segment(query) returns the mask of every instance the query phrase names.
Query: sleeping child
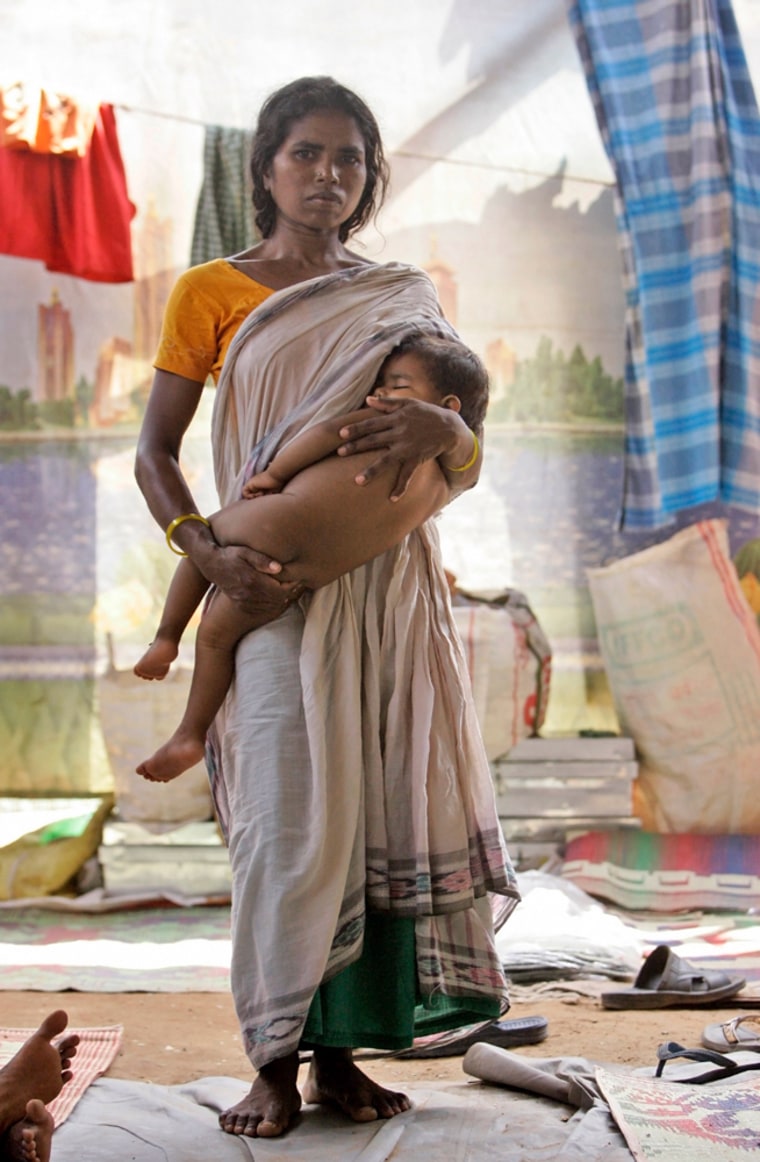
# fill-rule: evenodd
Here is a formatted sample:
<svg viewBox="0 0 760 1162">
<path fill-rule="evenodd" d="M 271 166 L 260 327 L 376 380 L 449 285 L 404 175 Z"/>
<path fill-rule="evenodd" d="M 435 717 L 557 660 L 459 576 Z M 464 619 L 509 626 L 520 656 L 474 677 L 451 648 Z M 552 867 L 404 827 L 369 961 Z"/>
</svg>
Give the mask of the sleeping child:
<svg viewBox="0 0 760 1162">
<path fill-rule="evenodd" d="M 390 465 L 361 488 L 356 485 L 357 474 L 377 456 L 377 451 L 338 456 L 336 449 L 346 442 L 338 434 L 346 426 L 378 413 L 368 407 L 312 426 L 277 453 L 266 469 L 245 482 L 242 498 L 208 518 L 215 538 L 222 545 L 247 545 L 290 567 L 305 589 L 316 590 L 396 545 L 450 501 L 450 487 L 436 459 L 424 462 L 417 467 L 402 497 L 389 502 L 389 478 L 398 466 Z M 168 782 L 204 758 L 206 735 L 233 679 L 235 646 L 243 636 L 280 615 L 251 616 L 218 590 L 213 592 L 197 632 L 194 669 L 185 714 L 171 738 L 137 768 L 137 773 L 152 781 Z M 459 341 L 415 335 L 399 344 L 383 362 L 371 394 L 384 399 L 414 399 L 457 411 L 473 432 L 473 453 L 465 465 L 445 466 L 447 471 L 465 471 L 475 464 L 480 453 L 479 437 L 488 403 L 488 376 L 479 358 Z M 133 669 L 143 679 L 163 679 L 177 655 L 181 635 L 209 588 L 207 580 L 187 557 L 175 571 L 155 639 Z"/>
</svg>

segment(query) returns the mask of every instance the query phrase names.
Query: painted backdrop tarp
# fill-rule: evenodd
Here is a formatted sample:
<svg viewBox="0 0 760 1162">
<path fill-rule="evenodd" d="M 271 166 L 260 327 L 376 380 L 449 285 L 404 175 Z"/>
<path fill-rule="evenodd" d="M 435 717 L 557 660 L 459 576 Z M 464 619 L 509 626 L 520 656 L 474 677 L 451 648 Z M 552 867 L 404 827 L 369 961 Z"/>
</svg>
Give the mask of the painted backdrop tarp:
<svg viewBox="0 0 760 1162">
<path fill-rule="evenodd" d="M 361 92 L 378 116 L 392 161 L 392 191 L 379 221 L 360 241 L 369 258 L 415 262 L 432 273 L 448 317 L 488 364 L 493 384 L 484 473 L 477 489 L 454 504 L 441 520 L 446 562 L 466 589 L 518 588 L 527 594 L 553 645 L 555 673 L 547 729 L 612 725 L 584 572 L 659 539 L 617 532 L 622 466 L 623 303 L 610 174 L 562 1 L 392 0 L 372 10 L 337 0 L 293 0 L 287 5 L 180 0 L 124 5 L 0 0 L 0 87 L 22 81 L 91 102 L 113 104 L 131 202 L 134 282 L 108 285 L 51 273 L 38 261 L 0 256 L 0 486 L 2 490 L 0 578 L 0 790 L 42 793 L 101 790 L 125 767 L 125 735 L 143 734 L 146 748 L 167 694 L 153 687 L 135 694 L 128 671 L 151 634 L 174 562 L 142 502 L 132 476 L 135 439 L 146 397 L 163 305 L 176 274 L 188 265 L 203 164 L 205 126 L 249 129 L 264 95 L 302 73 L 329 73 Z M 185 466 L 201 507 L 216 508 L 208 436 L 211 390 L 185 444 Z M 760 59 L 758 15 L 748 2 L 738 8 L 749 60 Z M 736 544 L 758 534 L 758 521 L 731 513 L 731 536 Z M 57 380 L 48 374 L 53 341 L 65 347 Z"/>
</svg>

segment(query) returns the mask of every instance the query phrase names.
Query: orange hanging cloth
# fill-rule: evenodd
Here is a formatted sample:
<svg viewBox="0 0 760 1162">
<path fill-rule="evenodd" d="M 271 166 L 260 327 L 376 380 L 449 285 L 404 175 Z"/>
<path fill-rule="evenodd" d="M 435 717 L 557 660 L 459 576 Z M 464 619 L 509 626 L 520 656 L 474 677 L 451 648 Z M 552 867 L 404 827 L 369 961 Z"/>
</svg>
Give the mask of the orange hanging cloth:
<svg viewBox="0 0 760 1162">
<path fill-rule="evenodd" d="M 85 154 L 74 152 L 36 152 L 32 144 L 33 114 L 26 117 L 27 141 L 18 133 L 13 144 L 0 145 L 0 199 L 4 208 L 0 220 L 0 253 L 43 261 L 48 270 L 98 282 L 119 283 L 133 281 L 130 223 L 136 211 L 128 196 L 125 173 L 118 140 L 115 116 L 112 105 L 100 105 Z M 35 130 L 34 141 L 42 141 Z M 62 134 L 52 135 L 58 143 Z"/>
<path fill-rule="evenodd" d="M 84 156 L 88 150 L 99 107 L 78 101 L 66 95 L 17 82 L 0 88 L 0 145 L 34 152 Z"/>
</svg>

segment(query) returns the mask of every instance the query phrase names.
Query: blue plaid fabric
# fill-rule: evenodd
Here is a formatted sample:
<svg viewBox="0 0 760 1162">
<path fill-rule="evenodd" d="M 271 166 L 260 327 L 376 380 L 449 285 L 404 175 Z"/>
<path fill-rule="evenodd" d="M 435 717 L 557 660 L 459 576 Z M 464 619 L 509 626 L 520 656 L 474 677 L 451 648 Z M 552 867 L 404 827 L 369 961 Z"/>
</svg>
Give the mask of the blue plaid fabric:
<svg viewBox="0 0 760 1162">
<path fill-rule="evenodd" d="M 629 529 L 659 527 L 690 506 L 717 500 L 760 512 L 760 189 L 760 121 L 758 109 L 730 0 L 568 0 L 569 14 L 603 140 L 615 174 L 617 221 L 626 296 L 626 419 L 625 478 L 621 525 Z"/>
</svg>

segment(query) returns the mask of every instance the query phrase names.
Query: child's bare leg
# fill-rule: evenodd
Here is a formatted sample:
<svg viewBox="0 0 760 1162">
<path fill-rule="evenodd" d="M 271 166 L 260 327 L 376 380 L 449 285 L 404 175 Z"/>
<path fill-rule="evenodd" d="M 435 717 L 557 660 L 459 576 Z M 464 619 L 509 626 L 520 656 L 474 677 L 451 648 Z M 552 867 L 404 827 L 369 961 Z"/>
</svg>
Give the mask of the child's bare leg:
<svg viewBox="0 0 760 1162">
<path fill-rule="evenodd" d="M 235 648 L 239 640 L 246 634 L 275 619 L 274 615 L 251 616 L 242 612 L 238 606 L 217 590 L 200 625 L 196 639 L 195 662 L 186 709 L 180 724 L 168 742 L 137 768 L 137 773 L 151 781 L 168 782 L 202 760 L 204 755 L 206 734 L 223 702 L 233 677 Z"/>
<path fill-rule="evenodd" d="M 137 768 L 137 773 L 151 781 L 170 781 L 201 760 L 205 750 L 205 736 L 225 697 L 233 676 L 235 647 L 243 636 L 280 616 L 291 600 L 284 589 L 282 606 L 274 611 L 246 614 L 222 592 L 217 591 L 203 617 L 196 638 L 196 658 L 187 707 L 181 723 L 168 742 Z M 284 493 L 233 503 L 211 517 L 211 529 L 219 543 L 243 545 L 263 552 L 286 565 L 298 558 L 298 545 L 291 532 L 298 520 L 297 507 Z"/>
<path fill-rule="evenodd" d="M 134 674 L 147 680 L 160 680 L 164 678 L 177 655 L 180 640 L 193 614 L 198 607 L 208 589 L 208 581 L 189 559 L 185 557 L 178 566 L 169 588 L 161 620 L 153 641 L 134 667 Z"/>
</svg>

